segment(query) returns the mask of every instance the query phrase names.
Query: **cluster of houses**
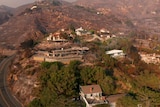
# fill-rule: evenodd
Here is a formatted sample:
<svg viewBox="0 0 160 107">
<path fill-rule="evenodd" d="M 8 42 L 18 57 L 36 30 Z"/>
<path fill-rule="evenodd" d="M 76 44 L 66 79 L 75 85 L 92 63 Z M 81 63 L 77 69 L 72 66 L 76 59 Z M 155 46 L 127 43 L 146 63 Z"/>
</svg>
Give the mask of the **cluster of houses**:
<svg viewBox="0 0 160 107">
<path fill-rule="evenodd" d="M 153 64 L 159 64 L 160 62 L 160 55 L 156 54 L 148 54 L 141 52 L 139 52 L 140 57 L 141 55 L 141 60 L 148 64 L 152 63 Z"/>
<path fill-rule="evenodd" d="M 34 60 L 42 62 L 44 61 L 51 62 L 59 61 L 64 63 L 68 63 L 72 60 L 77 60 L 84 61 L 83 57 L 86 52 L 90 50 L 89 49 L 88 47 L 79 47 L 71 46 L 73 47 L 65 48 L 63 47 L 55 49 L 51 49 L 50 51 L 37 51 L 35 55 L 33 57 Z M 108 96 L 103 96 L 101 87 L 99 86 L 101 85 L 87 85 L 85 86 L 80 86 L 80 98 L 86 103 L 86 107 L 92 107 L 96 105 L 105 104 L 109 104 L 110 106 L 111 107 L 116 107 L 116 101 L 120 98 L 126 95 L 124 94 L 120 94 Z M 95 40 L 93 39 L 97 38 L 102 41 L 106 40 L 106 38 L 108 38 L 117 37 L 114 35 L 111 36 L 110 31 L 109 31 L 105 29 L 101 29 L 98 33 L 98 35 L 86 30 L 81 27 L 76 29 L 75 30 L 75 34 L 79 36 L 91 35 L 94 37 L 91 39 Z M 64 38 L 65 37 L 61 35 L 61 32 L 65 32 L 65 30 L 61 30 L 60 32 L 52 33 L 50 33 L 46 40 L 52 43 L 62 42 L 63 43 L 69 42 L 68 40 Z M 122 51 L 124 50 L 109 50 L 111 51 L 106 51 L 106 55 L 107 54 L 114 58 L 121 58 L 126 56 L 126 54 Z M 74 37 L 70 34 L 66 33 L 68 36 L 69 37 Z"/>
<path fill-rule="evenodd" d="M 70 61 L 73 60 L 79 60 L 83 61 L 83 56 L 84 52 L 88 51 L 90 49 L 86 47 L 80 47 L 76 48 L 74 47 L 66 49 L 62 47 L 61 49 L 52 50 L 51 52 L 45 51 L 38 51 L 33 57 L 34 60 L 39 61 L 45 61 L 49 62 L 60 61 L 65 63 Z M 95 32 L 98 34 L 93 34 L 93 32 L 86 30 L 81 27 L 76 29 L 75 30 L 75 34 L 72 34 L 71 31 L 66 31 L 65 29 L 61 29 L 61 30 L 54 33 L 50 33 L 48 37 L 45 39 L 50 43 L 67 43 L 69 42 L 68 38 L 70 38 L 74 39 L 74 35 L 81 36 L 79 37 L 86 36 L 88 37 L 90 35 L 92 37 L 89 41 L 91 40 L 92 41 L 95 39 L 99 39 L 101 41 L 105 41 L 107 37 L 108 38 L 111 38 L 110 33 L 111 32 L 105 29 L 100 29 L 102 30 Z M 123 52 L 119 51 L 113 50 L 113 53 L 105 53 L 111 55 L 113 57 L 119 56 L 123 56 L 124 54 Z M 113 37 L 117 37 L 115 36 L 113 35 Z M 88 40 L 86 39 L 85 39 L 86 41 Z"/>
<path fill-rule="evenodd" d="M 105 41 L 111 38 L 115 38 L 117 36 L 112 34 L 111 34 L 109 30 L 105 29 L 100 29 L 100 31 L 97 31 L 95 32 L 91 30 L 91 31 L 84 29 L 81 27 L 76 29 L 75 30 L 75 34 L 80 37 L 85 36 L 91 36 L 92 38 L 88 40 L 86 38 L 86 41 L 92 41 L 96 39 L 97 39 L 103 42 L 104 41 Z M 70 33 L 72 32 L 65 31 L 64 29 L 60 29 L 62 30 L 54 33 L 49 33 L 51 34 L 47 37 L 47 41 L 58 42 L 67 42 L 67 38 L 66 40 L 62 35 L 61 32 L 68 34 L 68 37 L 74 38 L 74 35 Z"/>
<path fill-rule="evenodd" d="M 67 49 L 62 46 L 60 49 L 53 50 L 49 52 L 47 51 L 38 51 L 33 57 L 34 60 L 39 61 L 45 61 L 49 62 L 60 61 L 64 63 L 67 63 L 72 60 L 77 60 L 84 61 L 83 58 L 83 54 L 90 49 L 87 47 L 72 47 Z M 81 37 L 82 36 L 91 35 L 92 39 L 89 40 L 93 41 L 94 39 L 98 39 L 105 42 L 106 38 L 111 38 L 111 36 L 110 31 L 106 30 L 107 29 L 102 29 L 99 31 L 97 31 L 97 34 L 93 34 L 93 32 L 86 30 L 81 27 L 76 29 L 75 30 L 75 34 Z M 61 30 L 54 33 L 50 33 L 48 37 L 45 39 L 51 43 L 67 43 L 69 42 L 68 38 L 74 38 L 74 35 L 69 31 L 65 31 L 65 29 L 61 29 Z M 106 54 L 107 54 L 114 58 L 123 57 L 125 57 L 125 53 L 123 53 L 123 50 L 110 50 L 112 51 L 107 51 Z M 112 35 L 112 37 L 117 37 L 114 35 Z M 85 40 L 87 41 L 86 38 Z"/>
<path fill-rule="evenodd" d="M 92 107 L 97 105 L 106 104 L 110 105 L 110 107 L 116 107 L 116 103 L 118 99 L 123 97 L 127 94 L 119 94 L 108 96 L 103 96 L 101 87 L 99 86 L 101 85 L 88 85 L 84 86 L 80 86 L 80 94 L 79 92 L 81 99 L 82 100 L 86 103 L 86 107 Z"/>
<path fill-rule="evenodd" d="M 89 35 L 93 37 L 91 39 L 87 39 L 85 40 L 89 42 L 94 40 L 97 39 L 103 42 L 111 38 L 115 38 L 116 36 L 117 35 L 111 34 L 109 30 L 105 29 L 104 28 L 99 30 L 100 31 L 93 32 L 95 31 L 88 31 L 84 29 L 81 27 L 79 29 L 78 27 L 75 31 L 76 35 L 80 36 L 84 36 Z"/>
<path fill-rule="evenodd" d="M 49 51 L 38 51 L 33 57 L 34 60 L 42 62 L 43 61 L 52 62 L 59 61 L 64 63 L 68 63 L 72 60 L 77 60 L 84 61 L 83 56 L 89 49 L 88 47 L 73 47 L 75 46 L 68 48 L 62 48 Z M 80 86 L 80 93 L 79 93 L 81 100 L 85 101 L 86 107 L 92 107 L 97 105 L 106 104 L 110 105 L 110 107 L 116 107 L 116 103 L 119 98 L 121 98 L 127 94 L 120 94 L 108 96 L 103 96 L 101 87 L 99 86 L 101 85 L 88 85 L 84 86 Z M 115 35 L 111 35 L 109 31 L 105 29 L 101 29 L 98 33 L 100 35 L 95 34 L 92 34 L 92 32 L 86 30 L 81 27 L 76 29 L 75 30 L 75 34 L 79 36 L 90 35 L 94 36 L 93 37 L 91 40 L 95 38 L 97 38 L 102 41 L 110 38 L 116 37 Z M 147 63 L 153 63 L 155 64 L 160 63 L 160 55 L 153 54 L 139 53 L 141 57 L 141 61 L 142 60 Z M 57 33 L 49 33 L 51 34 L 47 37 L 47 41 L 56 42 L 68 42 L 68 40 L 63 37 L 60 32 L 55 32 Z M 126 52 L 125 54 L 123 50 L 118 50 L 116 49 L 112 50 L 106 51 L 106 54 L 114 58 L 125 58 L 126 56 Z M 64 33 L 64 30 L 60 30 L 63 31 Z M 70 36 L 72 35 L 67 35 Z"/>
</svg>

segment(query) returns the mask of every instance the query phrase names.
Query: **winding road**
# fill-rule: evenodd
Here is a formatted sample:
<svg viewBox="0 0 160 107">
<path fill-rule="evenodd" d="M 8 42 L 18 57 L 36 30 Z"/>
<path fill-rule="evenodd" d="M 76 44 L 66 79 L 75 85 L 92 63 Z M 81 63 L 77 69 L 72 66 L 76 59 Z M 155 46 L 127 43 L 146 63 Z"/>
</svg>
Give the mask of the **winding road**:
<svg viewBox="0 0 160 107">
<path fill-rule="evenodd" d="M 8 57 L 3 60 L 0 64 L 0 107 L 22 107 L 22 104 L 15 98 L 16 97 L 12 95 L 8 87 L 8 85 L 6 81 L 7 81 L 6 78 L 9 71 L 8 69 L 11 64 L 13 59 L 14 59 L 15 55 Z"/>
</svg>

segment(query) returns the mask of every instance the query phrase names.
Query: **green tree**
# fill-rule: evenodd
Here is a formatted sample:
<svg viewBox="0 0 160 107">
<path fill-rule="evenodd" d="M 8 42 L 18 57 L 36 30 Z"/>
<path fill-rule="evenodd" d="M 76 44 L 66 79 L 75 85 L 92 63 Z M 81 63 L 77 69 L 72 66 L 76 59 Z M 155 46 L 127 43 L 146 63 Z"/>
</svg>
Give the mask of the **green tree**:
<svg viewBox="0 0 160 107">
<path fill-rule="evenodd" d="M 53 73 L 52 72 L 51 78 L 49 82 L 52 82 L 49 84 L 53 85 L 53 88 L 55 89 L 53 89 L 56 93 L 60 95 L 62 94 L 68 96 L 74 95 L 74 90 L 76 87 L 76 82 L 75 84 L 76 79 L 74 74 L 69 72 L 68 73 L 68 68 L 63 68 L 63 69 L 57 72 Z"/>
<path fill-rule="evenodd" d="M 124 96 L 123 98 L 119 99 L 116 105 L 118 106 L 116 107 L 137 107 L 138 103 L 138 101 L 136 99 L 131 96 Z"/>
<path fill-rule="evenodd" d="M 61 105 L 58 107 L 77 107 L 79 104 L 79 102 L 77 102 L 70 100 L 74 97 L 77 97 L 78 92 L 77 87 L 79 86 L 78 83 L 78 79 L 80 78 L 80 74 L 78 71 L 80 62 L 78 61 L 70 61 L 72 62 L 68 65 L 65 65 L 65 67 L 62 63 L 58 62 L 48 63 L 49 62 L 44 62 L 41 64 L 41 68 L 42 72 L 40 77 L 40 81 L 41 85 L 38 91 L 37 98 L 32 101 L 29 106 L 30 107 L 54 107 L 58 105 Z"/>
<path fill-rule="evenodd" d="M 93 80 L 94 74 L 93 70 L 90 66 L 87 66 L 83 67 L 83 68 L 80 73 L 82 82 L 84 85 L 91 84 L 93 83 L 94 79 Z"/>
<path fill-rule="evenodd" d="M 34 42 L 31 38 L 30 40 L 27 40 L 21 43 L 20 46 L 23 50 L 24 49 L 33 48 L 34 44 Z"/>
<path fill-rule="evenodd" d="M 137 76 L 133 82 L 132 80 L 132 89 L 131 89 L 136 95 L 136 97 L 138 100 L 139 101 L 145 105 L 145 107 L 158 107 L 156 106 L 160 105 L 160 98 L 159 85 L 158 81 L 159 83 L 159 78 L 157 78 L 155 74 L 146 70 L 142 72 L 141 71 L 140 75 Z"/>
<path fill-rule="evenodd" d="M 132 46 L 131 45 L 127 51 L 127 55 L 131 58 L 132 58 L 135 63 L 138 63 L 140 60 L 140 54 L 139 56 L 138 51 L 136 47 Z"/>
<path fill-rule="evenodd" d="M 98 85 L 99 84 L 102 82 L 103 82 L 104 78 L 105 80 L 106 74 L 105 69 L 101 67 L 97 66 L 96 65 L 93 69 L 93 72 L 95 72 L 94 78 Z"/>
<path fill-rule="evenodd" d="M 29 107 L 43 107 L 40 101 L 40 99 L 36 98 L 29 104 Z"/>
<path fill-rule="evenodd" d="M 74 32 L 75 32 L 75 28 L 73 24 L 70 24 L 69 27 L 70 30 Z"/>
<path fill-rule="evenodd" d="M 99 83 L 102 89 L 104 94 L 108 95 L 113 94 L 115 93 L 116 85 L 114 84 L 116 84 L 114 79 L 112 77 L 108 76 L 106 76 L 103 80 L 103 81 Z"/>
<path fill-rule="evenodd" d="M 160 99 L 159 95 L 160 97 L 160 92 L 157 90 L 155 90 L 151 88 L 146 87 L 142 87 L 138 89 L 137 89 L 136 93 L 138 97 L 137 97 L 141 102 L 145 103 L 145 107 L 158 107 L 160 104 Z"/>
<path fill-rule="evenodd" d="M 155 89 L 159 89 L 160 81 L 160 80 L 155 73 L 150 72 L 147 70 L 144 71 L 139 73 L 141 74 L 137 76 L 136 79 L 137 83 L 142 86 L 149 87 Z"/>
<path fill-rule="evenodd" d="M 95 66 L 97 67 L 88 66 L 87 66 L 83 67 L 83 68 L 80 73 L 82 82 L 84 85 L 91 84 L 97 84 L 101 82 L 101 80 L 102 82 L 105 77 L 105 70 L 104 72 L 103 68 L 99 67 Z"/>
<path fill-rule="evenodd" d="M 104 63 L 105 67 L 109 69 L 113 69 L 116 65 L 117 63 L 116 59 L 115 59 L 108 55 L 103 55 L 102 60 Z"/>
<path fill-rule="evenodd" d="M 58 68 L 59 69 L 64 65 L 60 62 L 43 62 L 42 61 L 41 66 L 43 69 L 48 69 L 52 66 L 54 66 Z"/>
</svg>

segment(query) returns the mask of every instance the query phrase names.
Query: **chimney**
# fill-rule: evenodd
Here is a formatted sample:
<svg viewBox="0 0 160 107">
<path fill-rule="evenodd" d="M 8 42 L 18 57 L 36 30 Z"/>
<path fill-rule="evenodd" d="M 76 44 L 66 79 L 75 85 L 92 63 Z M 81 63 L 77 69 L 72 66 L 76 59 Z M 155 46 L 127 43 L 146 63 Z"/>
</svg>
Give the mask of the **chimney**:
<svg viewBox="0 0 160 107">
<path fill-rule="evenodd" d="M 91 87 L 90 90 L 90 92 L 93 92 L 94 87 Z"/>
</svg>

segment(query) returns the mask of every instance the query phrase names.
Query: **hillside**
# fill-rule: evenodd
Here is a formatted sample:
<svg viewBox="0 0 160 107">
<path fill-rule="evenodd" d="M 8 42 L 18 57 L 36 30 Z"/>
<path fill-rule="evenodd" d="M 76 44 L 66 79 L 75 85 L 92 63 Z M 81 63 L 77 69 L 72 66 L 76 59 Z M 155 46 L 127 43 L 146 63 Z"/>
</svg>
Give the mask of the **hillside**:
<svg viewBox="0 0 160 107">
<path fill-rule="evenodd" d="M 87 7 L 102 8 L 107 8 L 111 10 L 113 12 L 119 13 L 121 14 L 125 14 L 135 18 L 140 18 L 148 16 L 146 15 L 151 16 L 149 15 L 154 13 L 152 12 L 156 12 L 156 14 L 159 14 L 160 12 L 160 6 L 159 8 L 160 1 L 158 0 L 151 0 L 153 1 L 148 0 L 142 1 L 144 0 L 117 0 L 119 1 L 115 0 L 86 0 L 88 1 L 84 0 L 77 0 L 77 1 L 73 3 L 75 4 Z"/>
<path fill-rule="evenodd" d="M 160 50 L 160 46 L 156 38 L 155 42 L 152 38 L 142 37 L 148 35 L 146 31 L 150 32 L 153 27 L 152 23 L 157 24 L 154 28 L 158 30 L 158 18 L 158 12 L 146 13 L 141 10 L 141 6 L 138 8 L 136 4 L 140 3 L 147 6 L 152 5 L 151 2 L 137 0 L 129 2 L 128 0 L 110 1 L 112 0 L 79 0 L 73 4 L 68 2 L 53 0 L 45 0 L 45 1 L 24 5 L 14 9 L 12 17 L 6 22 L 0 25 L 0 49 L 3 47 L 2 51 L 4 54 L 5 48 L 17 50 L 17 53 L 11 67 L 10 72 L 7 78 L 9 87 L 13 94 L 24 106 L 31 107 L 84 107 L 85 104 L 79 100 L 79 86 L 95 84 L 99 84 L 102 89 L 105 98 L 120 93 L 128 94 L 117 102 L 121 107 L 133 107 L 136 105 L 141 105 L 145 107 L 159 106 L 160 104 L 159 81 L 160 67 L 159 54 L 157 58 L 159 62 L 155 64 L 153 63 L 149 64 L 143 61 L 139 52 L 144 50 L 140 49 L 145 47 L 146 51 L 152 51 L 155 58 L 150 58 L 153 60 L 157 59 L 154 52 Z M 113 51 L 118 48 L 123 54 L 116 53 L 112 55 L 107 55 L 108 51 Z M 83 27 L 82 33 L 87 32 L 82 36 L 77 34 L 77 28 Z M 124 36 L 133 36 L 133 38 L 129 38 Z M 67 64 L 62 62 L 68 60 Z M 147 12 L 149 7 L 145 7 Z M 144 22 L 149 19 L 148 23 Z M 143 38 L 138 39 L 138 36 Z M 75 61 L 76 58 L 80 61 Z M 140 10 L 141 11 L 137 11 L 136 8 Z M 61 51 L 60 54 L 56 52 Z M 90 96 L 93 98 L 92 93 Z M 146 26 L 147 24 L 152 26 Z M 55 59 L 61 59 L 59 60 L 53 60 Z M 158 49 L 156 50 L 155 45 Z M 55 62 L 50 62 L 51 61 L 57 61 Z"/>
<path fill-rule="evenodd" d="M 157 35 L 159 35 L 160 33 L 158 29 L 160 28 L 160 23 L 159 19 L 160 15 L 160 9 L 159 4 L 160 6 L 160 1 L 158 0 L 138 0 L 103 0 L 78 0 L 73 4 L 78 5 L 86 7 L 95 8 L 100 11 L 104 13 L 108 13 L 109 14 L 113 13 L 119 15 L 123 15 L 129 17 L 129 18 L 135 26 L 140 28 L 144 30 L 145 32 L 147 28 L 147 33 Z"/>
<path fill-rule="evenodd" d="M 124 17 L 117 17 L 113 15 L 115 14 L 105 15 L 98 15 L 96 10 L 73 5 L 66 2 L 62 2 L 58 2 L 52 3 L 44 2 L 36 4 L 29 5 L 26 9 L 13 17 L 6 23 L 0 26 L 0 35 L 1 39 L 0 40 L 1 44 L 0 45 L 6 46 L 12 48 L 19 46 L 20 43 L 23 42 L 28 39 L 32 39 L 36 40 L 44 38 L 44 34 L 49 34 L 47 33 L 53 32 L 62 28 L 68 28 L 71 26 L 77 27 L 81 27 L 81 26 L 87 29 L 97 29 L 106 28 L 110 30 L 117 30 L 115 31 L 122 30 L 126 30 L 128 29 L 126 25 L 121 23 L 127 19 Z M 37 4 L 37 8 L 33 9 L 32 11 L 31 7 Z M 123 29 L 118 29 L 121 28 Z"/>
<path fill-rule="evenodd" d="M 12 9 L 14 9 L 9 7 L 2 5 L 0 7 L 0 25 L 4 23 L 9 20 L 12 16 Z"/>
<path fill-rule="evenodd" d="M 0 12 L 4 11 L 7 12 L 12 12 L 14 8 L 9 7 L 4 5 L 0 5 Z"/>
</svg>

